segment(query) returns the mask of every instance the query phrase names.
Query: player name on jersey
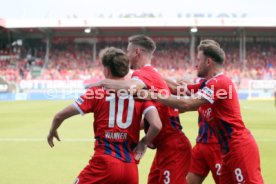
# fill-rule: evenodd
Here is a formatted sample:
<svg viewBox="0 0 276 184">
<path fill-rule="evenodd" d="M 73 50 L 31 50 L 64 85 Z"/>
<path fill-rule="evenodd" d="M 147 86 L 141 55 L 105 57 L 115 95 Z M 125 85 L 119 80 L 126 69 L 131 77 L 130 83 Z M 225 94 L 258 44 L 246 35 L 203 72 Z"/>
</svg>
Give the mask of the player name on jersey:
<svg viewBox="0 0 276 184">
<path fill-rule="evenodd" d="M 108 139 L 117 140 L 118 142 L 126 140 L 128 138 L 128 134 L 124 132 L 112 132 L 106 131 L 105 134 L 105 138 Z"/>
</svg>

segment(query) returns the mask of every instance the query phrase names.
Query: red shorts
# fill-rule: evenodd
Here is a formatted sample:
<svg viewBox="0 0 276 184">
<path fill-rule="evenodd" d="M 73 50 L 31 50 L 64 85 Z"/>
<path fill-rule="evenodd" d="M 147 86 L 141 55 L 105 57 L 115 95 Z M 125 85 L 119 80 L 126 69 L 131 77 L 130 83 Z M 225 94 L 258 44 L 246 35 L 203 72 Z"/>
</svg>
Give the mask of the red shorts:
<svg viewBox="0 0 276 184">
<path fill-rule="evenodd" d="M 133 184 L 138 184 L 138 171 L 137 164 L 135 163 L 127 163 L 110 156 L 106 155 L 94 155 L 87 166 L 83 169 L 76 180 L 74 184 L 120 184 L 124 183 Z"/>
<path fill-rule="evenodd" d="M 234 145 L 230 147 L 230 151 L 225 155 L 222 156 L 223 160 L 223 163 L 221 173 L 220 183 L 223 184 L 231 184 L 235 183 L 242 184 L 262 184 L 264 183 L 261 175 L 260 162 L 260 157 L 258 147 L 253 137 L 251 135 L 249 138 L 243 141 L 243 140 L 238 144 Z"/>
<path fill-rule="evenodd" d="M 148 184 L 186 184 L 186 176 L 188 172 L 190 167 L 191 155 L 191 145 L 189 141 L 185 135 L 181 134 L 180 136 L 174 137 L 168 141 L 164 142 L 161 146 L 157 147 L 156 155 L 152 164 L 150 172 L 148 178 Z"/>
<path fill-rule="evenodd" d="M 221 156 L 220 145 L 218 144 L 208 144 L 198 143 L 193 147 L 192 154 L 192 158 L 190 172 L 205 177 L 208 175 L 209 171 L 211 171 L 214 179 L 217 184 L 219 183 L 219 177 L 221 170 L 222 157 Z"/>
</svg>

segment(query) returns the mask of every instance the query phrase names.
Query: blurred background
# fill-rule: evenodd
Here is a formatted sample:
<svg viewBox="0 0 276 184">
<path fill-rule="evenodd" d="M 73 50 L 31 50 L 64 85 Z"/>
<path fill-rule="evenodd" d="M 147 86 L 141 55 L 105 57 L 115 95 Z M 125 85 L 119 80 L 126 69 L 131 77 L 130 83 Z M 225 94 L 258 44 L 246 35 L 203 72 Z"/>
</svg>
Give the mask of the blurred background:
<svg viewBox="0 0 276 184">
<path fill-rule="evenodd" d="M 0 159 L 0 183 L 59 183 L 73 182 L 74 178 L 85 165 L 92 154 L 93 138 L 91 125 L 94 120 L 90 117 L 77 117 L 69 121 L 85 122 L 83 126 L 78 123 L 69 123 L 60 129 L 64 136 L 64 142 L 52 150 L 48 147 L 45 139 L 53 116 L 56 112 L 70 103 L 85 91 L 83 85 L 103 79 L 101 64 L 98 57 L 99 51 L 108 46 L 114 46 L 126 50 L 128 37 L 135 34 L 145 34 L 153 38 L 158 45 L 152 63 L 162 75 L 194 82 L 196 78 L 196 47 L 202 39 L 213 39 L 219 42 L 226 53 L 224 73 L 232 79 L 236 86 L 241 102 L 243 115 L 247 125 L 252 131 L 256 138 L 261 150 L 263 173 L 266 183 L 273 183 L 276 179 L 272 172 L 276 162 L 274 156 L 276 152 L 275 98 L 276 94 L 276 2 L 272 0 L 237 0 L 227 1 L 211 0 L 207 1 L 203 0 L 161 0 L 157 1 L 141 0 L 137 1 L 117 0 L 94 1 L 84 0 L 73 1 L 57 0 L 40 1 L 30 0 L 12 0 L 8 1 L 0 0 Z M 196 113 L 189 113 L 181 116 L 185 132 L 193 143 L 197 134 Z M 145 161 L 140 163 L 140 183 L 146 183 L 146 179 L 154 151 L 150 151 L 145 157 Z M 205 183 L 213 183 L 209 177 Z M 67 165 L 68 159 L 72 163 Z"/>
<path fill-rule="evenodd" d="M 126 49 L 128 37 L 135 34 L 145 34 L 152 37 L 157 43 L 157 50 L 153 59 L 153 65 L 166 76 L 193 81 L 195 77 L 195 70 L 196 48 L 200 40 L 208 38 L 217 40 L 226 52 L 225 73 L 232 78 L 238 89 L 241 99 L 256 98 L 270 98 L 274 96 L 276 72 L 276 26 L 276 13 L 272 10 L 275 5 L 275 1 L 221 1 L 213 0 L 209 2 L 201 0 L 191 1 L 162 1 L 158 2 L 142 0 L 136 3 L 125 1 L 108 1 L 96 2 L 83 0 L 70 2 L 53 0 L 40 2 L 32 0 L 24 2 L 19 0 L 2 3 L 0 18 L 0 93 L 0 100 L 53 98 L 58 99 L 71 99 L 73 94 L 81 91 L 83 84 L 99 80 L 103 78 L 98 56 L 99 51 L 105 47 L 112 46 Z M 50 94 L 45 96 L 45 91 Z M 63 89 L 63 95 L 59 94 Z"/>
</svg>

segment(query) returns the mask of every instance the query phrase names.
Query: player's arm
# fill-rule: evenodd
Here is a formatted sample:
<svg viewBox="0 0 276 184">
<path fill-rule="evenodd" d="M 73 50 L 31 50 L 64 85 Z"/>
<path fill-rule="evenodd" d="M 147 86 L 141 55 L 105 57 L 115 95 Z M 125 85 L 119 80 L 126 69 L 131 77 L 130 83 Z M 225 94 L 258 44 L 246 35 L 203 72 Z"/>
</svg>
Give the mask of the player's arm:
<svg viewBox="0 0 276 184">
<path fill-rule="evenodd" d="M 172 95 L 167 98 L 163 98 L 159 95 L 154 95 L 155 100 L 168 106 L 179 109 L 179 112 L 195 111 L 201 106 L 209 103 L 208 100 L 205 99 L 201 97 L 196 94 L 195 96 L 191 97 L 184 97 L 174 96 Z"/>
<path fill-rule="evenodd" d="M 145 85 L 142 81 L 138 80 L 131 79 L 129 80 L 117 80 L 109 79 L 105 79 L 96 83 L 87 85 L 86 88 L 94 87 L 95 86 L 100 86 L 109 89 L 113 89 L 117 91 L 121 89 L 130 90 L 128 89 L 137 90 L 142 89 L 146 86 Z"/>
<path fill-rule="evenodd" d="M 85 85 L 84 86 L 85 89 L 93 88 L 94 87 L 101 86 L 101 82 L 103 81 L 97 81 L 99 82 L 92 83 Z"/>
<path fill-rule="evenodd" d="M 143 118 L 140 123 L 140 130 L 144 130 L 145 126 L 144 125 L 145 123 Z"/>
<path fill-rule="evenodd" d="M 170 107 L 179 109 L 179 112 L 194 111 L 198 109 L 202 105 L 211 103 L 212 105 L 214 102 L 214 98 L 211 94 L 215 94 L 213 88 L 212 90 L 212 85 L 214 88 L 214 84 L 210 84 L 214 81 L 208 83 L 209 86 L 205 86 L 203 89 L 199 89 L 201 84 L 200 83 L 193 85 L 189 86 L 192 90 L 190 93 L 191 97 L 183 96 L 178 96 L 172 95 L 168 96 L 164 96 L 160 94 L 156 93 L 154 93 L 144 90 L 142 91 L 147 94 L 142 93 L 144 97 L 149 100 L 154 100 L 164 104 L 165 105 L 170 106 Z M 195 90 L 197 92 L 194 94 Z M 188 86 L 184 87 L 187 88 L 187 87 Z"/>
<path fill-rule="evenodd" d="M 185 96 L 189 96 L 190 94 L 188 87 L 189 84 L 190 88 L 192 88 L 192 89 L 196 87 L 196 85 L 192 85 L 190 84 L 185 80 L 179 80 L 177 81 L 167 77 L 163 77 L 164 80 L 168 86 L 172 94 L 176 95 Z"/>
<path fill-rule="evenodd" d="M 158 134 L 161 130 L 162 129 L 162 125 L 158 112 L 156 108 L 152 108 L 146 113 L 144 118 L 148 121 L 150 125 L 148 130 L 146 134 L 141 140 L 143 143 L 147 145 L 151 143 L 152 141 Z"/>
<path fill-rule="evenodd" d="M 162 124 L 157 110 L 156 108 L 152 108 L 146 112 L 145 116 L 144 118 L 148 121 L 150 125 L 148 130 L 146 134 L 139 142 L 135 149 L 134 148 L 135 158 L 136 160 L 140 160 L 141 158 L 144 154 L 147 148 L 147 147 L 157 135 L 158 135 L 162 128 Z"/>
<path fill-rule="evenodd" d="M 167 77 L 163 77 L 163 78 L 170 90 L 172 94 L 176 94 L 177 92 L 177 88 L 180 84 L 176 81 L 172 79 Z"/>
<path fill-rule="evenodd" d="M 106 79 L 101 82 L 101 86 L 106 88 L 109 89 L 115 89 L 116 91 L 122 89 L 130 90 L 128 89 L 138 90 L 142 89 L 146 86 L 145 85 L 142 81 L 138 80 L 131 79 L 129 80 L 116 80 L 110 79 Z"/>
<path fill-rule="evenodd" d="M 52 121 L 52 124 L 47 138 L 48 144 L 52 147 L 54 146 L 53 139 L 56 138 L 59 142 L 60 140 L 57 131 L 57 130 L 61 124 L 62 124 L 64 120 L 73 116 L 79 114 L 79 112 L 75 107 L 74 105 L 69 105 L 69 106 L 57 113 L 54 117 Z"/>
<path fill-rule="evenodd" d="M 195 111 L 202 105 L 207 104 L 210 102 L 208 100 L 201 96 L 197 94 L 196 94 L 191 97 L 184 96 L 184 97 L 172 95 L 166 96 L 164 96 L 158 93 L 154 93 L 150 92 L 147 90 L 142 90 L 141 92 L 140 90 L 141 97 L 136 97 L 136 99 L 148 100 L 152 100 L 157 101 L 161 103 L 170 107 L 175 108 L 179 110 L 179 112 Z"/>
</svg>

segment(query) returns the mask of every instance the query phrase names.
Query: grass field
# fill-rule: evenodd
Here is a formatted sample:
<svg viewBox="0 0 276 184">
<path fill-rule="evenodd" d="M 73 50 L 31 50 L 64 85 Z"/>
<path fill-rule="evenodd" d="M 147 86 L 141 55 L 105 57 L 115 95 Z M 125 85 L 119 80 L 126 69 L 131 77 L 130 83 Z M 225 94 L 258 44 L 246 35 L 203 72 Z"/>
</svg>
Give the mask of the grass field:
<svg viewBox="0 0 276 184">
<path fill-rule="evenodd" d="M 74 179 L 86 164 L 93 152 L 93 132 L 92 128 L 93 116 L 90 114 L 82 117 L 78 116 L 72 118 L 64 123 L 61 127 L 59 132 L 62 142 L 58 142 L 54 148 L 50 148 L 46 142 L 46 138 L 50 125 L 53 116 L 57 111 L 71 103 L 70 101 L 0 101 L 0 184 L 59 184 L 72 183 Z M 266 184 L 273 184 L 276 180 L 275 170 L 276 162 L 276 109 L 273 101 L 242 101 L 241 104 L 244 121 L 255 137 L 259 145 L 261 157 L 261 163 L 263 176 Z M 197 113 L 182 114 L 181 118 L 184 130 L 193 144 L 197 133 Z M 140 184 L 146 183 L 147 175 L 155 152 L 149 149 L 139 165 L 140 175 Z M 209 184 L 214 183 L 209 176 L 204 183 Z"/>
</svg>

